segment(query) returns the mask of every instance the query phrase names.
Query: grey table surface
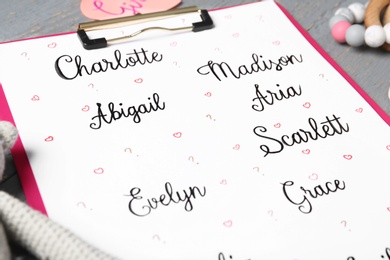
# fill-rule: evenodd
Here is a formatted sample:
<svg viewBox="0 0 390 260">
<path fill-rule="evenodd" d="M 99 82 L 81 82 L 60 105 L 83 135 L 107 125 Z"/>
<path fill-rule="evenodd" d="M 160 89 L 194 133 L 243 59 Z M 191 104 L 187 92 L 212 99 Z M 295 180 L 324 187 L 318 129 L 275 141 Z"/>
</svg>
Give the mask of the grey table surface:
<svg viewBox="0 0 390 260">
<path fill-rule="evenodd" d="M 345 7 L 354 2 L 366 3 L 366 0 L 350 0 L 346 1 L 336 0 L 278 0 L 287 10 L 318 43 L 368 94 L 390 116 L 390 103 L 388 95 L 390 83 L 390 65 L 389 61 L 390 53 L 381 50 L 364 47 L 360 48 L 355 48 L 335 42 L 331 36 L 328 21 L 339 7 Z M 79 23 L 89 21 L 80 11 L 80 0 L 49 1 L 45 0 L 0 0 L 0 42 L 53 34 L 75 31 Z M 22 199 L 24 196 L 11 156 L 7 156 L 6 170 L 9 177 L 0 184 L 0 190 L 4 190 Z M 211 9 L 251 2 L 255 0 L 183 0 L 179 7 L 196 6 L 202 9 Z"/>
</svg>

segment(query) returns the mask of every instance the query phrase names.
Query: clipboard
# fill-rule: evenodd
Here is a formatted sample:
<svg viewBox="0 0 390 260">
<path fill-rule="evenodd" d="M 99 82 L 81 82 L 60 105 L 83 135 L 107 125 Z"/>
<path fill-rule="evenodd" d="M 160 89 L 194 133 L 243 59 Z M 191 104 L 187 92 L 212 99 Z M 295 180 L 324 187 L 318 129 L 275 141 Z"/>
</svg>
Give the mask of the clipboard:
<svg viewBox="0 0 390 260">
<path fill-rule="evenodd" d="M 314 41 L 281 6 L 271 0 L 208 11 L 209 19 L 204 19 L 204 12 L 195 11 L 196 21 L 188 16 L 174 16 L 114 30 L 88 31 L 1 44 L 0 84 L 1 120 L 13 121 L 21 135 L 12 152 L 28 203 L 96 247 L 121 259 L 366 259 L 386 255 L 390 246 L 387 237 L 390 213 L 390 193 L 387 186 L 390 151 L 390 118 Z M 169 32 L 149 30 L 127 41 L 109 45 L 111 38 L 120 38 L 150 27 L 184 27 L 190 31 L 194 23 L 208 21 L 205 30 L 197 32 Z M 23 77 L 15 77 L 14 71 L 23 71 Z"/>
</svg>

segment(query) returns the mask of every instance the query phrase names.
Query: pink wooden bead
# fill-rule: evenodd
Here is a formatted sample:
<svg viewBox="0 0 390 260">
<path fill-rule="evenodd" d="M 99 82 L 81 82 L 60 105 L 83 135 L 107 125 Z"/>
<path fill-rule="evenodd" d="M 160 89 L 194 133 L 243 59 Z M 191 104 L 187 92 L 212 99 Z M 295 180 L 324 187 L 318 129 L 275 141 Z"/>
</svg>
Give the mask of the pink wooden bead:
<svg viewBox="0 0 390 260">
<path fill-rule="evenodd" d="M 331 30 L 332 37 L 338 42 L 340 43 L 344 43 L 346 42 L 345 35 L 346 37 L 346 33 L 347 29 L 352 25 L 347 21 L 340 21 L 335 24 L 334 25 Z"/>
</svg>

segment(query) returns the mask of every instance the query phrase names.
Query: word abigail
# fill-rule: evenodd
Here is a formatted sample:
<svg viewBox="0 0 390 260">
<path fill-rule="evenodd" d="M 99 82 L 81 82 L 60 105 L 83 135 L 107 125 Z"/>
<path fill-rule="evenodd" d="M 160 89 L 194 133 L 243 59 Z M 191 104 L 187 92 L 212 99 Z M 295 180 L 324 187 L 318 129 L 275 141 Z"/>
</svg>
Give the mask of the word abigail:
<svg viewBox="0 0 390 260">
<path fill-rule="evenodd" d="M 316 199 L 318 196 L 329 195 L 330 192 L 335 192 L 338 190 L 344 190 L 345 188 L 345 184 L 343 180 L 340 184 L 340 180 L 335 180 L 334 183 L 328 182 L 325 183 L 325 187 L 318 185 L 314 187 L 313 191 L 312 191 L 301 186 L 300 188 L 304 193 L 303 198 L 301 201 L 297 202 L 291 198 L 291 197 L 287 191 L 287 187 L 290 187 L 294 185 L 294 181 L 287 181 L 283 183 L 281 183 L 283 186 L 283 192 L 286 197 L 288 201 L 295 205 L 299 205 L 298 209 L 303 213 L 305 214 L 309 214 L 312 210 L 312 205 L 309 199 L 310 198 Z M 307 196 L 308 194 L 309 198 Z"/>
<path fill-rule="evenodd" d="M 222 74 L 226 79 L 230 75 L 238 79 L 244 75 L 271 70 L 282 71 L 285 66 L 291 65 L 295 65 L 294 61 L 295 62 L 302 63 L 303 61 L 302 55 L 299 55 L 299 59 L 294 55 L 281 56 L 278 60 L 274 61 L 269 59 L 264 61 L 262 55 L 258 55 L 254 53 L 252 56 L 253 63 L 249 65 L 241 65 L 236 69 L 232 69 L 230 65 L 225 62 L 217 63 L 210 60 L 207 64 L 202 66 L 197 69 L 197 72 L 201 75 L 208 75 L 211 71 L 215 77 L 220 81 L 221 81 L 220 75 Z"/>
<path fill-rule="evenodd" d="M 271 148 L 267 145 L 264 144 L 260 145 L 260 149 L 265 153 L 264 157 L 270 154 L 282 152 L 285 146 L 292 146 L 296 144 L 305 143 L 311 140 L 316 140 L 320 138 L 324 139 L 330 136 L 337 134 L 341 135 L 345 132 L 349 132 L 349 128 L 348 124 L 343 125 L 340 121 L 340 117 L 333 115 L 333 119 L 330 119 L 327 115 L 325 121 L 319 123 L 323 126 L 319 127 L 316 120 L 312 118 L 309 118 L 308 121 L 310 128 L 309 130 L 300 129 L 296 132 L 291 134 L 291 136 L 287 135 L 283 135 L 278 139 L 263 135 L 261 134 L 267 132 L 266 128 L 262 126 L 258 126 L 253 129 L 254 133 L 259 137 L 271 141 L 274 146 L 275 147 Z"/>
<path fill-rule="evenodd" d="M 90 124 L 90 128 L 95 129 L 100 129 L 103 123 L 110 124 L 114 121 L 121 119 L 123 117 L 127 118 L 131 116 L 134 123 L 140 123 L 141 119 L 140 114 L 151 113 L 152 111 L 165 110 L 165 101 L 161 105 L 159 95 L 155 93 L 153 95 L 153 102 L 149 102 L 149 105 L 141 104 L 137 106 L 130 106 L 126 109 L 122 108 L 123 103 L 119 103 L 119 111 L 115 109 L 115 106 L 113 102 L 108 103 L 108 115 L 103 112 L 101 107 L 102 105 L 101 103 L 97 103 L 98 112 L 96 116 L 92 117 L 92 122 L 97 118 L 98 122 L 94 122 Z M 152 98 L 148 97 L 148 101 Z"/>
<path fill-rule="evenodd" d="M 176 203 L 185 202 L 184 208 L 187 212 L 192 211 L 193 205 L 191 199 L 196 199 L 197 194 L 203 197 L 206 195 L 206 189 L 207 188 L 203 187 L 202 192 L 197 186 L 189 187 L 188 191 L 184 190 L 182 195 L 178 190 L 174 193 L 171 185 L 168 181 L 165 184 L 165 190 L 166 194 L 160 194 L 159 198 L 155 198 L 147 199 L 147 203 L 142 205 L 136 205 L 136 202 L 143 199 L 143 197 L 138 195 L 141 191 L 141 189 L 137 187 L 132 188 L 130 191 L 130 195 L 125 195 L 131 197 L 128 207 L 131 213 L 135 215 L 140 217 L 150 215 L 151 211 L 157 209 L 159 204 L 165 206 L 169 206 L 171 202 Z M 143 210 L 143 213 L 139 212 Z"/>
<path fill-rule="evenodd" d="M 129 56 L 123 59 L 121 51 L 117 50 L 114 51 L 114 61 L 110 61 L 106 59 L 101 59 L 101 61 L 95 62 L 87 68 L 87 66 L 82 64 L 82 60 L 80 56 L 76 55 L 73 59 L 70 55 L 63 55 L 58 58 L 55 62 L 55 69 L 58 75 L 62 78 L 68 80 L 73 80 L 79 76 L 82 77 L 84 72 L 88 75 L 92 75 L 94 73 L 105 72 L 110 69 L 115 71 L 119 68 L 124 69 L 128 67 L 133 67 L 137 65 L 144 65 L 147 63 L 160 62 L 164 56 L 156 52 L 152 52 L 150 56 L 147 55 L 148 51 L 141 48 L 141 51 L 136 51 L 134 48 L 134 52 L 125 54 Z"/>
</svg>

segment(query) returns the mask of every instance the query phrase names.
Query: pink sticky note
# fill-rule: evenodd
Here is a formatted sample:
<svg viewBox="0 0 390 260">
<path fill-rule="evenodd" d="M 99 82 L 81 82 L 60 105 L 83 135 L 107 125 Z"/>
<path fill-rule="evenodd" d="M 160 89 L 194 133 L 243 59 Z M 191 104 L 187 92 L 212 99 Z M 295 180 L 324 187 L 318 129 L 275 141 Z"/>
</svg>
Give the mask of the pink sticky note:
<svg viewBox="0 0 390 260">
<path fill-rule="evenodd" d="M 118 0 L 82 0 L 80 6 L 82 13 L 87 17 L 91 19 L 97 20 L 101 20 L 120 17 L 134 15 L 138 13 L 142 14 L 154 12 L 163 11 L 173 8 L 180 4 L 181 0 Z"/>
</svg>

